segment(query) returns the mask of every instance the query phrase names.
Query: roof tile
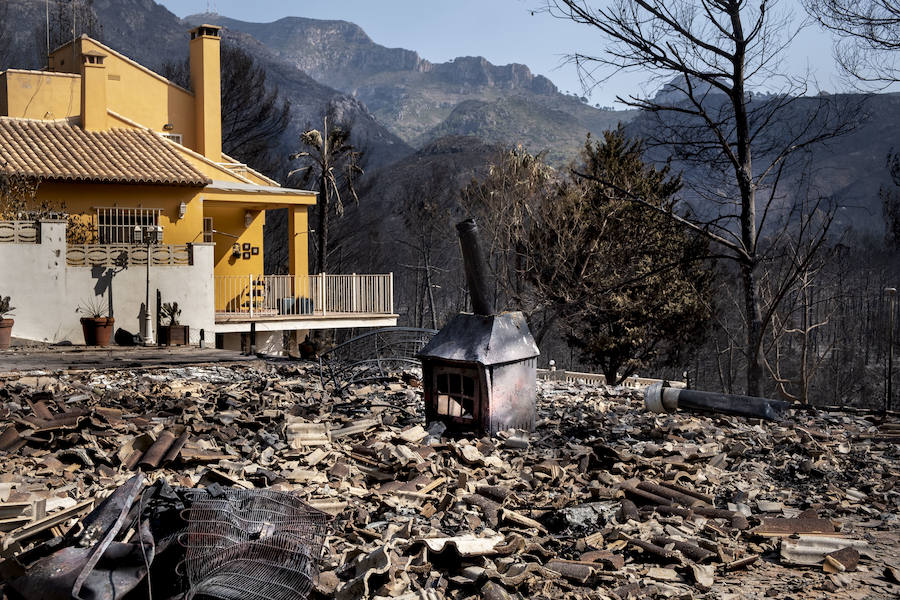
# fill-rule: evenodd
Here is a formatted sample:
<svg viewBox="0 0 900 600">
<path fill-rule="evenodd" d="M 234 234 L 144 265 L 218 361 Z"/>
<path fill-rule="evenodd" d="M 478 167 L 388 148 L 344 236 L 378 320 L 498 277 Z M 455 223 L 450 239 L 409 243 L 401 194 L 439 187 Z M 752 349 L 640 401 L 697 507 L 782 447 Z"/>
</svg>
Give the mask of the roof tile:
<svg viewBox="0 0 900 600">
<path fill-rule="evenodd" d="M 149 131 L 125 128 L 102 131 L 87 131 L 68 122 L 0 117 L 0 167 L 3 171 L 51 180 L 95 182 L 138 183 L 196 186 L 205 186 L 211 181 L 187 161 L 166 141 Z"/>
</svg>

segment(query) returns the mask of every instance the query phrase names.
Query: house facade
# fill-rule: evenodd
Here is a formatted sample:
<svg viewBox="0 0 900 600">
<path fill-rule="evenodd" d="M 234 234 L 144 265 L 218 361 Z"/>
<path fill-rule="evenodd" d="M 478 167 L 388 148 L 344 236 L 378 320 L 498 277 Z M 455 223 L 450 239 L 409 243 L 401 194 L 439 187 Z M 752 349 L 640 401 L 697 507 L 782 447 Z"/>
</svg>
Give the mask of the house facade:
<svg viewBox="0 0 900 600">
<path fill-rule="evenodd" d="M 391 275 L 308 274 L 308 209 L 316 204 L 315 192 L 289 189 L 222 153 L 220 86 L 220 29 L 206 24 L 190 31 L 190 72 L 192 93 L 85 35 L 51 53 L 47 71 L 9 70 L 0 74 L 0 170 L 40 182 L 29 208 L 43 208 L 43 220 L 35 221 L 26 210 L 22 217 L 0 222 L 0 293 L 11 296 L 17 308 L 13 336 L 52 342 L 80 339 L 78 304 L 98 302 L 107 306 L 118 327 L 146 334 L 144 322 L 156 323 L 157 291 L 162 302 L 178 302 L 195 343 L 202 331 L 207 343 L 236 348 L 252 329 L 259 349 L 279 350 L 284 331 L 395 325 Z M 263 228 L 268 210 L 287 210 L 288 274 L 265 275 Z M 47 207 L 68 217 L 55 220 Z"/>
</svg>

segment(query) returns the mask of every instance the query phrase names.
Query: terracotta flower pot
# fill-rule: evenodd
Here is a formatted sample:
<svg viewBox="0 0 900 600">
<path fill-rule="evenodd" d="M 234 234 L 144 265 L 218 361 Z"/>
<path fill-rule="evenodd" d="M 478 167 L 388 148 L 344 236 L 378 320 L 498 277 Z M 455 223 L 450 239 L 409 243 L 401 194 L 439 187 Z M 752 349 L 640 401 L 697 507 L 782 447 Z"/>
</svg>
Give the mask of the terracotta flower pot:
<svg viewBox="0 0 900 600">
<path fill-rule="evenodd" d="M 113 329 L 114 322 L 114 318 L 106 317 L 92 318 L 94 317 L 84 317 L 80 319 L 82 327 L 86 346 L 99 346 L 104 347 L 109 345 Z"/>
<path fill-rule="evenodd" d="M 14 319 L 0 319 L 0 349 L 6 349 L 10 347 L 11 331 L 14 323 Z"/>
</svg>

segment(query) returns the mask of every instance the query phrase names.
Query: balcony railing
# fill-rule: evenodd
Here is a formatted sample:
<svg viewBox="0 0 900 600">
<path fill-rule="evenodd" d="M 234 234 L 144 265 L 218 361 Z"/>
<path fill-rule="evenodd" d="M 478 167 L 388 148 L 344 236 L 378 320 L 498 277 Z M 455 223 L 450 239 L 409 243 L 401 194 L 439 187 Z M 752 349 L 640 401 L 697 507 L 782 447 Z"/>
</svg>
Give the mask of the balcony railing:
<svg viewBox="0 0 900 600">
<path fill-rule="evenodd" d="M 265 275 L 219 276 L 215 278 L 216 315 L 226 317 L 270 318 L 275 317 L 343 315 L 350 314 L 393 314 L 393 273 L 389 274 L 307 275 Z"/>
<path fill-rule="evenodd" d="M 15 243 L 20 244 L 25 243 L 40 244 L 40 226 L 39 222 L 32 220 L 19 220 L 15 221 L 0 221 L 0 243 Z"/>
<path fill-rule="evenodd" d="M 141 244 L 78 244 L 67 246 L 66 262 L 69 267 L 105 266 L 109 267 L 139 265 L 147 265 L 148 246 Z M 151 266 L 188 266 L 193 264 L 192 246 L 188 244 L 184 245 L 175 245 L 155 244 L 150 246 Z"/>
</svg>

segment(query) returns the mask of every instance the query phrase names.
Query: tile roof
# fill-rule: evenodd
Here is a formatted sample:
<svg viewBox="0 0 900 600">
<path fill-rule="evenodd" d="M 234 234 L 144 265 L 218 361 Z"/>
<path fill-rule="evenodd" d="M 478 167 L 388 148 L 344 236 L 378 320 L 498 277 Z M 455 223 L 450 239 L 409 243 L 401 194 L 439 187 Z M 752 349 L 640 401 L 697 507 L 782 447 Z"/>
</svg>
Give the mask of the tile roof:
<svg viewBox="0 0 900 600">
<path fill-rule="evenodd" d="M 182 157 L 169 143 L 148 130 L 128 129 L 123 128 L 100 131 L 87 131 L 66 121 L 46 121 L 5 117 L 0 117 L 0 169 L 10 173 L 22 174 L 48 180 L 69 181 L 160 184 L 192 186 L 204 186 L 211 181 Z"/>
</svg>

